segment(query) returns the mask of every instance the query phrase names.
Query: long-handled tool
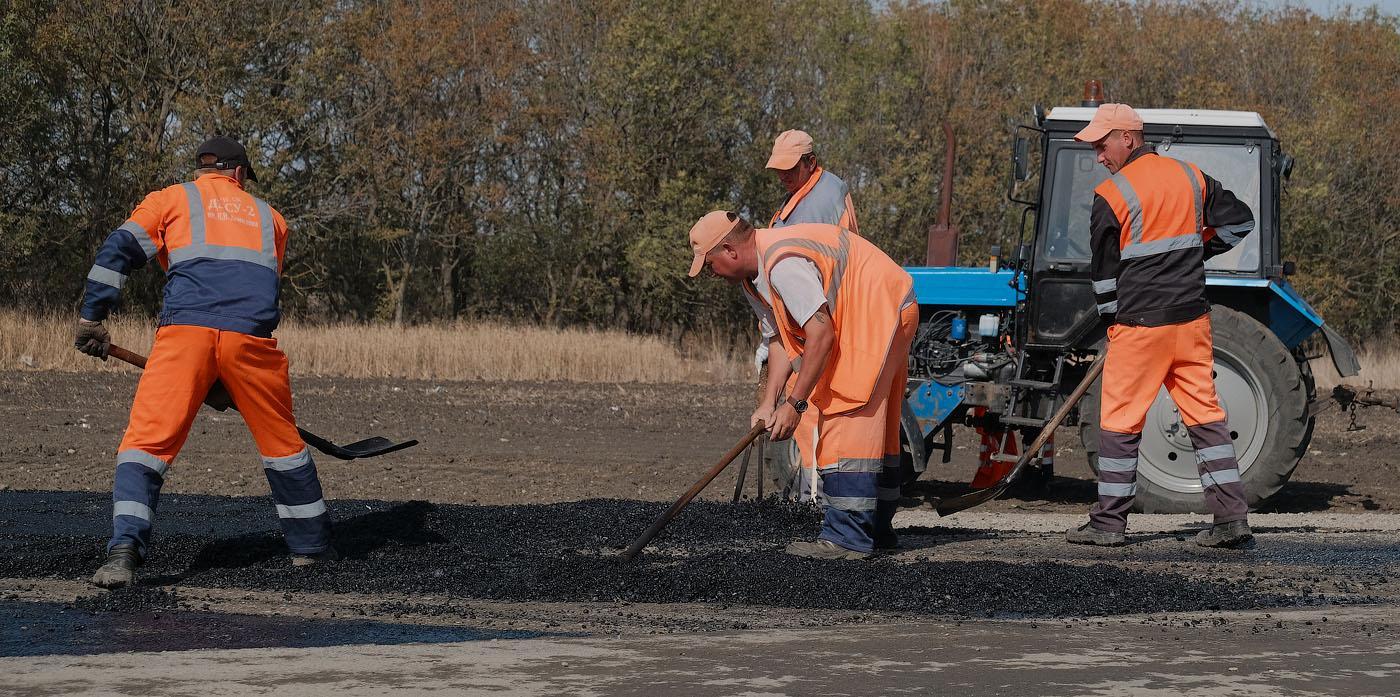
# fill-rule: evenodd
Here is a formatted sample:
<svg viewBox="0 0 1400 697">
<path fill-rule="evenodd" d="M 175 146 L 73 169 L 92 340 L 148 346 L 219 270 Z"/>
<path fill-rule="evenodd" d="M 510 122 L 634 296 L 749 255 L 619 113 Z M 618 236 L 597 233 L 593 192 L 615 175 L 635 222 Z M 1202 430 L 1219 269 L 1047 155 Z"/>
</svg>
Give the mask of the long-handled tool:
<svg viewBox="0 0 1400 697">
<path fill-rule="evenodd" d="M 751 455 L 754 449 L 755 445 L 751 443 L 744 451 L 744 455 L 741 461 L 733 496 L 732 503 L 738 503 L 741 497 L 746 479 Z"/>
<path fill-rule="evenodd" d="M 715 478 L 766 429 L 764 422 L 759 422 L 733 447 L 724 455 L 722 459 L 688 490 L 666 511 L 655 519 L 651 525 L 622 555 L 623 559 L 630 562 L 635 558 L 646 545 L 679 514 L 681 510 Z"/>
<path fill-rule="evenodd" d="M 1107 353 L 1099 356 L 1081 381 L 1042 429 L 1034 441 L 1024 449 L 1014 466 L 1001 480 L 991 487 L 945 501 L 941 501 L 934 507 L 939 516 L 947 516 L 987 502 L 1002 494 L 1015 480 L 1026 466 L 1040 451 L 1055 430 L 1102 372 Z"/>
<path fill-rule="evenodd" d="M 417 444 L 418 440 L 411 440 L 395 443 L 381 436 L 376 436 L 341 446 L 298 427 L 299 434 L 307 444 L 326 454 L 341 460 L 349 460 L 373 457 L 404 449 Z M 213 408 L 220 411 L 234 407 L 225 387 L 216 381 L 212 386 L 204 401 Z M 144 370 L 147 362 L 146 357 L 113 344 L 109 348 L 108 355 Z"/>
</svg>

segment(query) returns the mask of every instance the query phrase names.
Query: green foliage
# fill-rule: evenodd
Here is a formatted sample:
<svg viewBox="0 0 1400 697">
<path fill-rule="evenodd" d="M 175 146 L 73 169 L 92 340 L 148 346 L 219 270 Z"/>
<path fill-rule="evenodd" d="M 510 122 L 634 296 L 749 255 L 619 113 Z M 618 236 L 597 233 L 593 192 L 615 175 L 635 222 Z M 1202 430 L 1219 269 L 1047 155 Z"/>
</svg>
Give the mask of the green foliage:
<svg viewBox="0 0 1400 697">
<path fill-rule="evenodd" d="M 1356 337 L 1394 335 L 1400 313 L 1400 172 L 1383 147 L 1400 139 L 1400 25 L 1374 11 L 1321 18 L 1299 7 L 1274 10 L 1230 2 L 1044 0 L 663 2 L 659 0 L 299 0 L 281 3 L 13 0 L 0 16 L 0 302 L 46 309 L 74 307 L 94 249 L 146 192 L 186 178 L 192 145 L 215 131 L 241 137 L 252 151 L 263 182 L 257 191 L 285 213 L 293 229 L 283 298 L 289 310 L 316 317 L 423 321 L 467 315 L 616 327 L 680 336 L 690 331 L 752 331 L 740 297 L 719 281 L 686 279 L 688 226 L 708 209 L 732 207 L 762 225 L 784 197 L 775 177 L 763 168 L 774 135 L 790 127 L 813 133 L 821 163 L 851 183 L 862 232 L 903 262 L 918 262 L 939 197 L 945 121 L 959 138 L 953 209 L 966 264 L 981 260 L 990 244 L 1010 244 L 1018 219 L 1005 200 L 1012 128 L 1028 120 L 1031 105 L 1076 104 L 1085 78 L 1104 78 L 1111 98 L 1143 106 L 1259 110 L 1299 161 L 1283 203 L 1285 254 L 1300 265 L 1296 283 L 1328 320 Z M 126 302 L 152 310 L 159 301 L 159 273 L 135 275 Z"/>
</svg>

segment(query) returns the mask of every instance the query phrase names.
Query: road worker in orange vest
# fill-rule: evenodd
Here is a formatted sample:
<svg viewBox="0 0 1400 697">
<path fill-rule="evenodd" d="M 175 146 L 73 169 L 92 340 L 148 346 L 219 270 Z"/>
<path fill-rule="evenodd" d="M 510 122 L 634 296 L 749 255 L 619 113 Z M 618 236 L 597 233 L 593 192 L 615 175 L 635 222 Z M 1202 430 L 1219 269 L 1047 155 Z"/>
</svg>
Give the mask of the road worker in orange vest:
<svg viewBox="0 0 1400 697">
<path fill-rule="evenodd" d="M 199 407 L 216 383 L 221 383 L 247 424 L 259 451 L 294 566 L 337 558 L 330 541 L 330 521 L 311 453 L 299 435 L 293 415 L 287 360 L 272 335 L 279 322 L 279 284 L 287 238 L 286 221 L 269 204 L 243 190 L 245 180 L 258 180 L 243 146 L 231 138 L 217 136 L 200 145 L 194 157 L 195 180 L 150 193 L 125 222 L 106 238 L 88 275 L 75 343 L 80 351 L 106 360 L 111 338 L 102 323 L 116 302 L 129 274 L 154 260 L 165 270 L 167 278 L 155 341 L 137 388 L 127 428 L 117 453 L 113 500 L 113 530 L 105 562 L 92 578 L 94 585 L 111 588 L 131 584 L 135 568 L 148 556 L 156 503 L 165 477 L 186 439 Z"/>
<path fill-rule="evenodd" d="M 823 523 L 817 541 L 796 541 L 785 549 L 791 555 L 825 559 L 860 559 L 898 546 L 892 523 L 899 496 L 900 417 L 908 371 L 908 355 L 919 318 L 910 275 L 869 241 L 838 225 L 804 223 L 760 231 L 732 212 L 714 211 L 701 218 L 688 233 L 694 257 L 688 275 L 695 277 L 707 266 L 718 276 L 741 288 L 764 320 L 776 328 L 768 390 L 751 420 L 765 422 L 773 440 L 786 440 L 810 418 L 812 450 L 803 453 L 822 480 L 826 503 Z M 799 369 L 793 389 L 780 404 L 777 395 L 795 365 Z"/>
<path fill-rule="evenodd" d="M 787 194 L 781 206 L 770 219 L 769 228 L 778 228 L 801 223 L 819 223 L 837 225 L 859 235 L 855 211 L 847 185 L 843 180 L 820 166 L 814 153 L 813 140 L 809 134 L 800 130 L 786 130 L 776 138 L 766 168 L 775 172 Z M 824 504 L 819 479 L 810 465 L 798 468 L 798 475 L 790 489 L 798 500 Z M 777 328 L 760 319 L 760 339 L 755 358 L 760 368 L 769 358 L 769 343 L 777 334 Z M 802 417 L 803 424 L 793 436 L 800 454 L 810 452 L 812 445 L 808 437 L 815 426 L 814 415 Z M 791 391 L 795 374 L 785 387 Z M 803 457 L 802 462 L 810 464 L 811 458 Z M 766 315 L 757 309 L 761 318 Z"/>
<path fill-rule="evenodd" d="M 1142 118 L 1127 104 L 1103 104 L 1074 139 L 1093 145 L 1099 161 L 1112 175 L 1096 188 L 1091 211 L 1091 276 L 1098 309 L 1108 328 L 1108 353 L 1102 379 L 1098 498 L 1087 523 L 1066 533 L 1071 544 L 1123 545 L 1128 513 L 1134 501 L 1139 444 L 1147 415 L 1163 384 L 1179 411 L 1194 446 L 1200 479 L 1215 523 L 1195 537 L 1196 544 L 1211 547 L 1239 547 L 1253 539 L 1247 520 L 1248 507 L 1224 410 L 1220 407 L 1213 378 L 1213 349 L 1204 260 L 1230 250 L 1254 229 L 1255 217 L 1247 205 L 1193 164 L 1160 155 L 1144 142 Z"/>
</svg>

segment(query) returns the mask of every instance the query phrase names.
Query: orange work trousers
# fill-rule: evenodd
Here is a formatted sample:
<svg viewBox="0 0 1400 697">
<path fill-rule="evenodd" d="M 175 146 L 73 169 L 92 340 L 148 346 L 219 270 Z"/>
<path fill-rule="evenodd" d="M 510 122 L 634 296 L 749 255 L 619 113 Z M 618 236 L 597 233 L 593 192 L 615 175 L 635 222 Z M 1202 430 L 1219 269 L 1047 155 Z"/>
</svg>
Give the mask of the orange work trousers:
<svg viewBox="0 0 1400 697">
<path fill-rule="evenodd" d="M 154 512 L 167 469 L 179 454 L 202 402 L 216 380 L 223 382 L 255 440 L 289 547 L 296 553 L 316 553 L 328 547 L 329 519 L 311 454 L 298 432 L 293 415 L 287 358 L 277 347 L 277 340 L 194 325 L 169 325 L 160 328 L 137 389 L 128 425 L 118 452 L 114 494 L 114 533 L 110 545 L 135 544 L 143 557 L 150 538 Z"/>
<path fill-rule="evenodd" d="M 1247 501 L 1225 416 L 1218 400 L 1213 378 L 1213 346 L 1209 313 L 1187 322 L 1153 327 L 1114 325 L 1108 328 L 1108 353 L 1102 377 L 1098 498 L 1090 514 L 1091 524 L 1097 529 L 1120 532 L 1126 529 L 1127 516 L 1136 495 L 1136 478 L 1141 435 L 1149 411 L 1163 385 L 1176 406 L 1192 441 L 1204 495 L 1217 524 L 1247 518 Z"/>
<path fill-rule="evenodd" d="M 863 407 L 841 414 L 821 414 L 815 438 L 816 460 L 826 506 L 820 538 L 854 551 L 871 552 L 877 547 L 893 547 L 895 534 L 892 525 L 900 494 L 900 425 L 908 375 L 908 355 L 919 321 L 918 305 L 910 304 L 903 309 L 881 372 L 877 379 L 871 399 Z"/>
</svg>

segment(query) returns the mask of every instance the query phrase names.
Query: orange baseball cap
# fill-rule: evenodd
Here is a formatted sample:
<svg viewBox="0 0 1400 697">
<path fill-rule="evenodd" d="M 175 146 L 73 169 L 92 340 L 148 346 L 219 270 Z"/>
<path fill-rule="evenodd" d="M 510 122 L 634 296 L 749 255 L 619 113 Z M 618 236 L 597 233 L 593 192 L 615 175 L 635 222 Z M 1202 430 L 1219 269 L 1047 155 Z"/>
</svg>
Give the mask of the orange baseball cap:
<svg viewBox="0 0 1400 697">
<path fill-rule="evenodd" d="M 1112 103 L 1100 104 L 1089 124 L 1073 137 L 1077 141 L 1089 143 L 1095 143 L 1102 139 L 1114 130 L 1139 131 L 1143 130 L 1143 120 L 1132 107 L 1126 104 Z"/>
<path fill-rule="evenodd" d="M 699 274 L 704 265 L 706 255 L 712 250 L 732 231 L 740 226 L 743 222 L 736 213 L 718 210 L 706 214 L 693 225 L 689 233 L 690 242 L 694 256 L 688 275 L 693 278 Z"/>
<path fill-rule="evenodd" d="M 803 155 L 813 152 L 813 142 L 811 136 L 802 130 L 788 130 L 781 133 L 775 140 L 772 152 L 765 168 L 777 170 L 787 170 L 795 167 Z"/>
</svg>

